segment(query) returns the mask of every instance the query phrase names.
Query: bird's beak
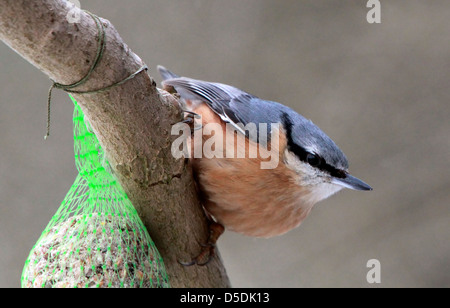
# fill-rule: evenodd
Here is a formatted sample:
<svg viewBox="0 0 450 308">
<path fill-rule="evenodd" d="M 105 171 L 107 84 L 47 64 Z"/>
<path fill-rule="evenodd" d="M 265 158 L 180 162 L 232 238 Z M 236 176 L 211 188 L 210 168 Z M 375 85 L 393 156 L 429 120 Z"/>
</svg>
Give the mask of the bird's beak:
<svg viewBox="0 0 450 308">
<path fill-rule="evenodd" d="M 374 190 L 370 186 L 359 179 L 347 173 L 345 178 L 340 178 L 334 177 L 331 182 L 349 189 L 365 191 L 369 191 Z"/>
</svg>

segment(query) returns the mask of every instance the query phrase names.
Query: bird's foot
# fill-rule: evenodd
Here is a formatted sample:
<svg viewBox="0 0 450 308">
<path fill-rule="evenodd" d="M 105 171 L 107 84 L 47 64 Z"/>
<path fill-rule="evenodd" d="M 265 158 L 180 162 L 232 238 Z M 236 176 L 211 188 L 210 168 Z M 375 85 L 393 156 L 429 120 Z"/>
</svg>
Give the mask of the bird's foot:
<svg viewBox="0 0 450 308">
<path fill-rule="evenodd" d="M 191 127 L 192 131 L 195 131 L 203 128 L 203 125 L 195 125 L 195 120 L 197 119 L 201 119 L 201 115 L 198 114 L 194 112 L 186 110 L 182 110 L 182 113 L 185 113 L 184 120 L 180 122 L 172 124 L 174 125 L 179 123 L 183 123 L 187 124 Z"/>
<path fill-rule="evenodd" d="M 206 244 L 200 244 L 201 248 L 201 253 L 191 260 L 192 261 L 186 262 L 178 261 L 181 265 L 186 266 L 190 266 L 194 265 L 203 266 L 207 265 L 213 259 L 216 254 L 215 251 L 216 243 L 218 239 L 224 231 L 224 226 L 216 222 L 212 222 L 209 227 L 209 235 L 208 240 Z"/>
</svg>

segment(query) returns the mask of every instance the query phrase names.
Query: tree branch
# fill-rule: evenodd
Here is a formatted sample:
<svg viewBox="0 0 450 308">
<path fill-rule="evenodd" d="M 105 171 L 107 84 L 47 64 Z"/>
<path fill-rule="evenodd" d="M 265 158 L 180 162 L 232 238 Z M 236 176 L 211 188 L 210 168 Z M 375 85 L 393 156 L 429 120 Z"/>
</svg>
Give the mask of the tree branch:
<svg viewBox="0 0 450 308">
<path fill-rule="evenodd" d="M 199 242 L 207 242 L 207 222 L 197 196 L 190 168 L 184 161 L 174 159 L 171 154 L 171 124 L 180 121 L 181 117 L 176 98 L 157 88 L 153 80 L 145 73 L 140 73 L 134 78 L 119 86 L 102 93 L 73 95 L 84 112 L 107 155 L 109 161 L 121 184 L 141 216 L 164 260 L 172 287 L 226 287 L 231 286 L 220 258 L 216 258 L 206 266 L 182 267 L 176 260 L 187 260 L 199 253 Z M 62 84 L 71 84 L 83 78 L 94 60 L 97 48 L 97 28 L 93 19 L 85 12 L 79 10 L 80 18 L 79 23 L 69 23 L 67 18 L 69 11 L 75 9 L 71 3 L 63 0 L 0 0 L 0 39 L 52 79 Z M 143 61 L 129 49 L 109 21 L 101 19 L 105 27 L 106 45 L 102 58 L 86 83 L 76 89 L 86 91 L 103 88 L 123 79 L 133 73 L 143 65 Z"/>
</svg>

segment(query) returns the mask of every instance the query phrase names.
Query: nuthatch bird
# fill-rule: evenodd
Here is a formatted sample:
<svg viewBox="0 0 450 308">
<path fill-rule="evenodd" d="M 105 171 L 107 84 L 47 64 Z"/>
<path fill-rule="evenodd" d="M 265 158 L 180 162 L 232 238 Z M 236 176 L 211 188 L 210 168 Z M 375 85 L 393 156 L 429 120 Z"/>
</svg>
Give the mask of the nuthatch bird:
<svg viewBox="0 0 450 308">
<path fill-rule="evenodd" d="M 277 150 L 280 163 L 273 169 L 262 169 L 260 164 L 264 159 L 260 157 L 250 158 L 191 158 L 194 173 L 205 211 L 213 220 L 210 229 L 210 237 L 201 254 L 187 265 L 197 264 L 202 266 L 201 260 L 209 253 L 209 260 L 214 254 L 214 244 L 225 228 L 250 236 L 261 237 L 270 237 L 282 234 L 298 226 L 310 212 L 314 204 L 329 197 L 343 188 L 365 191 L 372 190 L 370 186 L 348 173 L 349 164 L 345 155 L 331 139 L 317 126 L 290 108 L 276 102 L 264 100 L 229 85 L 209 82 L 178 76 L 161 66 L 157 67 L 163 78 L 163 86 L 167 89 L 173 88 L 179 94 L 189 114 L 201 115 L 202 124 L 215 123 L 220 124 L 224 134 L 234 134 L 235 130 L 230 130 L 228 124 L 238 127 L 239 122 L 244 126 L 250 123 L 261 124 L 279 123 Z M 237 149 L 237 151 L 247 151 L 253 147 L 259 147 L 259 140 L 244 133 L 237 133 L 237 138 L 244 138 L 245 149 Z M 206 142 L 208 138 L 203 136 L 201 142 Z"/>
</svg>

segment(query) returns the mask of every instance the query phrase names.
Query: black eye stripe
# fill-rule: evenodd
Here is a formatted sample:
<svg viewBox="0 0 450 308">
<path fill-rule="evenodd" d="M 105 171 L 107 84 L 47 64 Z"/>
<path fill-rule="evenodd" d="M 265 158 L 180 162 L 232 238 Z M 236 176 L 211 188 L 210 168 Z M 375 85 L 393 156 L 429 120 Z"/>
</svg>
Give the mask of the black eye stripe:
<svg viewBox="0 0 450 308">
<path fill-rule="evenodd" d="M 285 112 L 282 116 L 283 125 L 286 130 L 286 134 L 288 145 L 289 150 L 293 152 L 300 160 L 309 164 L 316 168 L 320 169 L 320 170 L 328 172 L 331 176 L 339 178 L 346 178 L 346 172 L 342 170 L 336 168 L 328 164 L 323 158 L 316 154 L 308 152 L 307 150 L 300 146 L 295 143 L 292 138 L 292 127 L 293 125 L 288 116 Z M 308 157 L 311 155 L 316 156 L 319 161 L 318 163 L 314 165 L 310 163 Z"/>
</svg>

